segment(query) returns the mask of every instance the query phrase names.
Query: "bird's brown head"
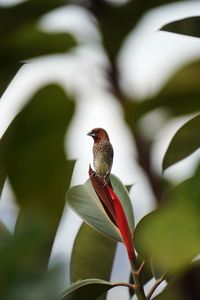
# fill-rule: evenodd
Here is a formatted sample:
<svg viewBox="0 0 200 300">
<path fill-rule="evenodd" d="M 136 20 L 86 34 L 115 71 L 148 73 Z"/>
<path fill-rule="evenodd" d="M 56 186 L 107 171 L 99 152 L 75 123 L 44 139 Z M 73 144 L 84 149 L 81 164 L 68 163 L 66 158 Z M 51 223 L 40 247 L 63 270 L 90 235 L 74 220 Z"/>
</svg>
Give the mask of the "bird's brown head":
<svg viewBox="0 0 200 300">
<path fill-rule="evenodd" d="M 87 135 L 92 137 L 94 140 L 94 142 L 103 141 L 103 140 L 108 141 L 109 141 L 109 137 L 106 131 L 107 130 L 105 130 L 102 128 L 96 128 L 92 129 L 89 133 L 88 131 Z"/>
</svg>

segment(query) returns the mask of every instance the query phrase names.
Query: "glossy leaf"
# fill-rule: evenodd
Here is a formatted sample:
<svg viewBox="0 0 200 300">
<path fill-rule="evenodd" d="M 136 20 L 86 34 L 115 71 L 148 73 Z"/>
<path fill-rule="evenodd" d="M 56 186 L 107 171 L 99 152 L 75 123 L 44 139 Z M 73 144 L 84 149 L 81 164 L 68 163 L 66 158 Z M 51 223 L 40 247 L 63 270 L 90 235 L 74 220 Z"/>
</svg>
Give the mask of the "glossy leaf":
<svg viewBox="0 0 200 300">
<path fill-rule="evenodd" d="M 93 188 L 99 199 L 105 211 L 109 218 L 113 223 L 113 224 L 117 226 L 117 221 L 114 203 L 113 202 L 110 196 L 106 187 L 106 183 L 105 182 L 101 177 L 93 175 L 95 174 L 90 165 L 89 170 L 89 177 L 92 184 Z"/>
<path fill-rule="evenodd" d="M 124 210 L 128 223 L 128 224 L 131 231 L 132 233 L 134 229 L 134 222 L 133 207 L 127 189 L 123 184 L 119 178 L 113 174 L 111 174 L 110 177 L 111 182 L 115 193 L 116 193 L 119 198 Z M 132 185 L 131 186 L 132 188 Z"/>
<path fill-rule="evenodd" d="M 21 209 L 17 224 L 17 230 L 18 234 L 26 228 L 33 225 L 37 222 L 38 226 L 38 235 L 42 236 L 44 243 L 44 250 L 40 249 L 39 253 L 35 253 L 35 260 L 40 253 L 44 260 L 44 267 L 47 264 L 55 234 L 60 220 L 65 203 L 65 195 L 71 179 L 73 164 L 71 161 L 67 161 L 63 144 L 66 131 L 74 111 L 74 105 L 59 86 L 55 85 L 49 85 L 38 91 L 20 113 L 15 118 L 4 135 L 5 139 L 0 152 L 3 153 L 4 162 L 7 173 L 18 203 Z"/>
<path fill-rule="evenodd" d="M 99 231 L 112 238 L 117 241 L 121 241 L 121 237 L 118 228 L 115 226 L 106 213 L 98 197 L 95 192 L 89 179 L 88 179 L 85 184 L 75 186 L 70 189 L 67 194 L 67 202 L 74 211 L 83 218 L 84 221 Z"/>
<path fill-rule="evenodd" d="M 200 147 L 200 136 L 199 132 L 200 124 L 200 115 L 197 115 L 182 126 L 176 133 L 170 143 L 164 157 L 163 162 L 163 170 L 165 170 L 172 165 L 187 157 L 195 151 Z"/>
<path fill-rule="evenodd" d="M 137 252 L 147 260 L 151 259 L 152 255 L 154 256 L 159 267 L 166 269 L 173 273 L 184 269 L 195 256 L 199 254 L 200 244 L 200 238 L 199 234 L 200 230 L 200 218 L 199 220 L 200 206 L 199 202 L 200 194 L 199 182 L 200 178 L 200 169 L 199 167 L 194 176 L 176 187 L 166 197 L 163 206 L 156 211 L 144 217 L 137 226 L 135 233 L 134 240 Z"/>
<path fill-rule="evenodd" d="M 160 30 L 174 33 L 191 36 L 200 38 L 200 17 L 198 16 L 192 16 L 194 17 L 190 17 L 178 20 L 167 24 L 160 29 Z"/>
<path fill-rule="evenodd" d="M 111 283 L 98 279 L 85 279 L 74 284 L 65 291 L 59 298 L 59 300 L 77 300 L 81 299 L 94 300 L 106 292 L 110 289 L 114 287 Z"/>
<path fill-rule="evenodd" d="M 135 259 L 135 254 L 133 245 L 132 234 L 130 228 L 128 224 L 128 220 L 127 219 L 122 205 L 118 197 L 110 186 L 107 185 L 105 188 L 108 192 L 114 204 L 115 211 L 117 223 L 117 227 L 118 227 L 122 237 L 123 242 L 126 247 L 129 259 L 131 260 Z"/>
<path fill-rule="evenodd" d="M 106 185 L 105 180 L 98 176 L 95 176 L 90 166 L 89 171 L 90 180 L 94 189 L 100 200 L 108 216 L 111 220 L 117 227 L 119 230 L 122 237 L 123 242 L 126 247 L 129 258 L 131 260 L 135 258 L 135 255 L 133 245 L 131 229 L 130 228 L 128 222 L 122 203 L 115 192 L 113 191 L 113 187 L 111 183 L 107 184 Z M 117 183 L 115 181 L 115 179 L 113 183 Z M 120 188 L 117 192 L 119 193 Z M 123 195 L 120 196 L 123 197 Z"/>
<path fill-rule="evenodd" d="M 83 223 L 76 237 L 73 248 L 71 259 L 70 267 L 71 281 L 75 282 L 79 280 L 90 278 L 97 278 L 105 280 L 109 280 L 110 278 L 113 263 L 116 247 L 116 242 L 108 238 L 95 230 L 90 226 L 85 223 Z"/>
</svg>

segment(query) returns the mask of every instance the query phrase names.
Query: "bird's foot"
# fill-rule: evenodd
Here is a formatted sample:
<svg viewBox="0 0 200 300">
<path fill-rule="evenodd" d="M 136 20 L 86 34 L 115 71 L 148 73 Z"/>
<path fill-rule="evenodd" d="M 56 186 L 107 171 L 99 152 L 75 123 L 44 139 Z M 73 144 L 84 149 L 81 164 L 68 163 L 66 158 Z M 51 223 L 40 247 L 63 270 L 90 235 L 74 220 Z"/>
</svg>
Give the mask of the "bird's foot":
<svg viewBox="0 0 200 300">
<path fill-rule="evenodd" d="M 94 171 L 93 170 L 90 174 L 90 178 L 96 175 L 96 172 Z"/>
<path fill-rule="evenodd" d="M 108 185 L 105 179 L 104 178 L 103 188 L 104 188 Z"/>
</svg>

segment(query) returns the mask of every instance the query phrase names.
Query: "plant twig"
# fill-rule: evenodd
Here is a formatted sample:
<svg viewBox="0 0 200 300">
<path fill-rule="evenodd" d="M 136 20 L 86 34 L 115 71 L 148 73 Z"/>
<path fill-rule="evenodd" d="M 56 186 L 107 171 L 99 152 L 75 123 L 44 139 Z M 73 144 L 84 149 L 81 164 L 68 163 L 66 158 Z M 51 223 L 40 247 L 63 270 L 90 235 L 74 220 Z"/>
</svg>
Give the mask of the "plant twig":
<svg viewBox="0 0 200 300">
<path fill-rule="evenodd" d="M 142 264 L 139 269 L 139 270 L 137 269 L 136 260 L 130 260 L 131 268 L 134 282 L 135 288 L 134 286 L 135 293 L 138 299 L 139 300 L 147 300 L 146 296 L 144 292 L 143 283 L 142 285 L 140 274 L 141 276 L 141 271 L 143 267 L 143 262 Z"/>
<path fill-rule="evenodd" d="M 147 300 L 150 300 L 153 294 L 156 289 L 161 283 L 164 279 L 164 277 L 162 277 L 156 280 L 156 281 L 150 290 L 147 296 Z"/>
<path fill-rule="evenodd" d="M 117 282 L 111 285 L 116 286 L 122 286 L 127 287 L 131 289 L 135 290 L 136 286 L 137 285 L 129 283 L 123 282 Z"/>
<path fill-rule="evenodd" d="M 139 275 L 140 275 L 145 265 L 145 261 L 143 260 L 137 272 L 138 274 Z"/>
</svg>

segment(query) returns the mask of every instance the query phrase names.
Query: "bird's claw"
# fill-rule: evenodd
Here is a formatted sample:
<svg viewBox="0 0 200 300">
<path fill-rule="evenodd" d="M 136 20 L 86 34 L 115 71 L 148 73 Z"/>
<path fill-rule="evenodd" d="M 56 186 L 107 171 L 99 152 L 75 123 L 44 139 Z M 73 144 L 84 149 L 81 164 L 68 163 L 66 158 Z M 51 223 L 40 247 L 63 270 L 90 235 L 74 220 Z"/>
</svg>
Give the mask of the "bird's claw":
<svg viewBox="0 0 200 300">
<path fill-rule="evenodd" d="M 104 178 L 103 188 L 104 188 L 108 185 L 106 181 L 105 180 Z"/>
<path fill-rule="evenodd" d="M 90 178 L 96 175 L 96 172 L 94 171 L 92 171 L 90 175 Z"/>
</svg>

